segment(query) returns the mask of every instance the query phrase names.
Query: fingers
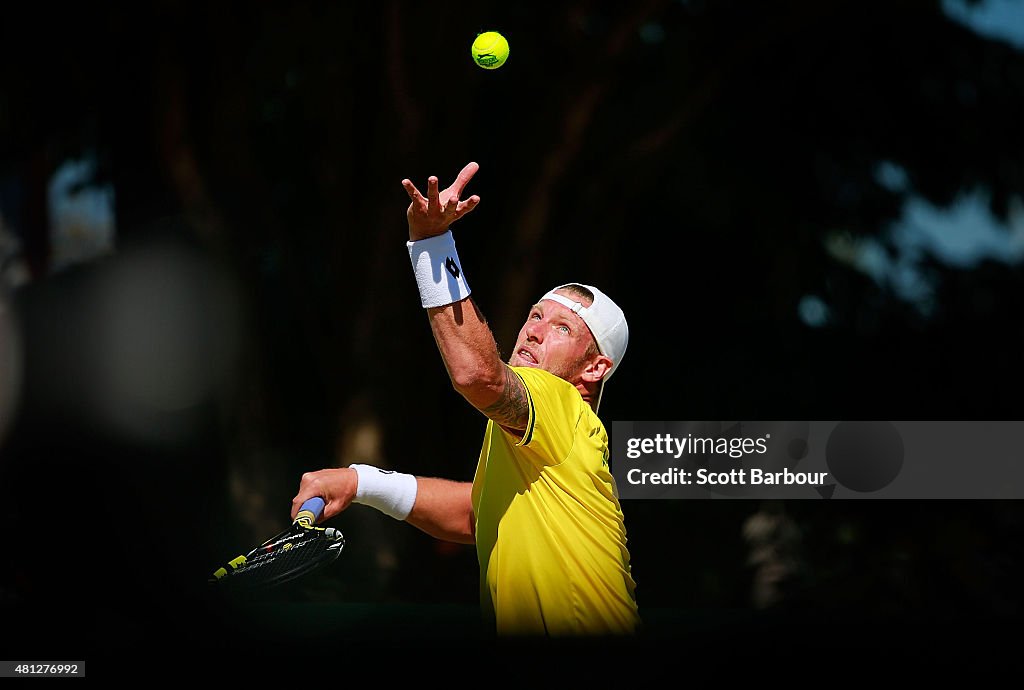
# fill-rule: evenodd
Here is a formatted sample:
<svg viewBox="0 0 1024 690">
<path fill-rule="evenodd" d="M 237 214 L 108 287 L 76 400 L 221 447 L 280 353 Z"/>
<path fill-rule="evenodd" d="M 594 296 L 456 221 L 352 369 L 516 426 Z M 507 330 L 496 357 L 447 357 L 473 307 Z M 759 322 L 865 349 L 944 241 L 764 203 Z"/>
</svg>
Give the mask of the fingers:
<svg viewBox="0 0 1024 690">
<path fill-rule="evenodd" d="M 308 499 L 313 497 L 312 493 L 307 496 L 307 492 L 301 492 L 293 499 L 290 514 L 290 518 L 294 520 L 302 504 Z"/>
<path fill-rule="evenodd" d="M 294 520 L 302 504 L 308 499 L 319 496 L 323 498 L 325 503 L 330 501 L 330 492 L 326 484 L 323 470 L 316 472 L 307 472 L 302 475 L 298 492 L 292 501 L 291 514 L 291 518 Z"/>
<path fill-rule="evenodd" d="M 357 472 L 351 468 L 331 468 L 303 474 L 297 494 L 292 500 L 291 517 L 294 520 L 302 504 L 307 500 L 314 497 L 321 497 L 325 503 L 325 508 L 319 522 L 324 521 L 347 509 L 355 496 L 358 485 Z"/>
<path fill-rule="evenodd" d="M 461 170 L 451 188 L 452 192 L 455 197 L 461 197 L 463 191 L 465 187 L 479 169 L 479 165 L 475 162 L 470 162 Z"/>
<path fill-rule="evenodd" d="M 470 162 L 461 170 L 453 184 L 446 191 L 456 198 L 461 197 L 463 191 L 468 183 L 480 168 L 476 162 Z M 438 191 L 438 179 L 435 175 L 428 178 L 428 200 L 434 202 L 438 200 L 440 195 Z M 411 180 L 406 178 L 400 182 L 412 200 L 417 200 L 423 197 Z"/>
<path fill-rule="evenodd" d="M 453 220 L 457 220 L 472 211 L 479 203 L 480 197 L 476 195 L 472 195 L 469 199 L 458 204 Z"/>
<path fill-rule="evenodd" d="M 480 201 L 480 197 L 475 195 L 464 201 L 460 201 L 461 195 L 466 186 L 479 169 L 477 162 L 470 162 L 461 170 L 453 184 L 442 192 L 439 188 L 439 179 L 435 176 L 428 177 L 427 195 L 425 199 L 410 179 L 403 179 L 401 183 L 412 202 L 408 211 L 410 219 L 414 216 L 431 219 L 435 222 L 451 223 L 473 210 Z"/>
<path fill-rule="evenodd" d="M 412 201 L 417 201 L 424 200 L 423 196 L 412 182 L 408 179 L 403 179 L 401 183 L 403 187 Z"/>
<path fill-rule="evenodd" d="M 440 205 L 438 185 L 438 179 L 435 175 L 428 178 L 428 210 L 440 209 Z"/>
</svg>

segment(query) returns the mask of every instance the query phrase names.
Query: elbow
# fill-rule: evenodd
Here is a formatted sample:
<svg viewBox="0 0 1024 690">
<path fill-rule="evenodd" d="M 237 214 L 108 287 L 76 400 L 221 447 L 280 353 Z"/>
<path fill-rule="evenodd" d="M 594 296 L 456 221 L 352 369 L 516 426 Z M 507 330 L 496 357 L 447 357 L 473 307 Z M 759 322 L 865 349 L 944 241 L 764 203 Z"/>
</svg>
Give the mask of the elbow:
<svg viewBox="0 0 1024 690">
<path fill-rule="evenodd" d="M 496 368 L 486 367 L 465 368 L 458 371 L 451 372 L 451 381 L 455 390 L 468 399 L 477 399 L 481 397 L 493 396 L 495 391 L 500 392 L 504 384 L 503 370 L 505 366 L 499 364 Z"/>
<path fill-rule="evenodd" d="M 459 536 L 459 544 L 476 544 L 476 516 L 474 515 L 472 510 L 470 510 Z"/>
</svg>

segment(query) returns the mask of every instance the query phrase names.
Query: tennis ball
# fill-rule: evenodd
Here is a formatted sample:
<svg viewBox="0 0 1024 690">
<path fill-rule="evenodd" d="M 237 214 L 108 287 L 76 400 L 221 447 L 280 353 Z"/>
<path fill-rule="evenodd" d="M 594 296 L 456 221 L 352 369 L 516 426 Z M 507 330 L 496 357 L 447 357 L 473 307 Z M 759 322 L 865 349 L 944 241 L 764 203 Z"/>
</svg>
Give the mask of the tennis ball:
<svg viewBox="0 0 1024 690">
<path fill-rule="evenodd" d="M 490 31 L 479 34 L 472 44 L 471 53 L 474 60 L 479 67 L 486 69 L 496 69 L 502 66 L 508 58 L 509 52 L 509 45 L 504 36 L 497 32 Z"/>
</svg>

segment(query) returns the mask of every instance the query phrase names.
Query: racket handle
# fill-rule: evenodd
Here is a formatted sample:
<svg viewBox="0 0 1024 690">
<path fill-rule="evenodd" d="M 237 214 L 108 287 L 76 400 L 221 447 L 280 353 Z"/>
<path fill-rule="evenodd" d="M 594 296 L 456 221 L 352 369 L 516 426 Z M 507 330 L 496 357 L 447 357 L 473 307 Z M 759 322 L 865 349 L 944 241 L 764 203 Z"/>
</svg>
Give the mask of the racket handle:
<svg viewBox="0 0 1024 690">
<path fill-rule="evenodd" d="M 301 523 L 307 527 L 311 526 L 317 522 L 322 514 L 325 504 L 324 500 L 320 497 L 313 497 L 304 502 L 296 516 L 294 522 Z"/>
</svg>

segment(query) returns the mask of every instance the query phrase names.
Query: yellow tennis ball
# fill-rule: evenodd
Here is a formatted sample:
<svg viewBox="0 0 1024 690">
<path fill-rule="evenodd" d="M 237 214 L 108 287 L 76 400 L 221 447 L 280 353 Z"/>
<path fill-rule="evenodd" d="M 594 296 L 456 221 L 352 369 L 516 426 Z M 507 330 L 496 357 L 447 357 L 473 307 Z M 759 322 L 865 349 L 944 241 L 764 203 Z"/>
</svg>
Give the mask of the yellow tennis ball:
<svg viewBox="0 0 1024 690">
<path fill-rule="evenodd" d="M 485 69 L 497 69 L 504 64 L 509 54 L 509 45 L 504 36 L 497 32 L 489 31 L 478 35 L 472 44 L 471 53 L 476 64 Z"/>
</svg>

